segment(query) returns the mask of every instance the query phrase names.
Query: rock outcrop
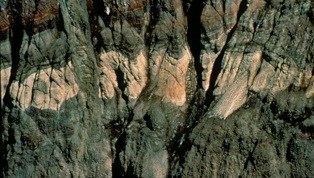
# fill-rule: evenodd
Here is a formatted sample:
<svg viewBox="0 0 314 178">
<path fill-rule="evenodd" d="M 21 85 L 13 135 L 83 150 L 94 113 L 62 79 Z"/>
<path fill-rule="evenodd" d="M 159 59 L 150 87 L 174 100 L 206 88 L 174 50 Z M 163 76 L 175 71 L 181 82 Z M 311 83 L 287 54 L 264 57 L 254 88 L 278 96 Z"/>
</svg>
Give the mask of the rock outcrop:
<svg viewBox="0 0 314 178">
<path fill-rule="evenodd" d="M 314 177 L 314 14 L 314 6 L 312 0 L 175 0 L 171 1 L 161 0 L 67 0 L 0 0 L 1 117 L 1 169 L 3 177 L 290 177 Z"/>
</svg>

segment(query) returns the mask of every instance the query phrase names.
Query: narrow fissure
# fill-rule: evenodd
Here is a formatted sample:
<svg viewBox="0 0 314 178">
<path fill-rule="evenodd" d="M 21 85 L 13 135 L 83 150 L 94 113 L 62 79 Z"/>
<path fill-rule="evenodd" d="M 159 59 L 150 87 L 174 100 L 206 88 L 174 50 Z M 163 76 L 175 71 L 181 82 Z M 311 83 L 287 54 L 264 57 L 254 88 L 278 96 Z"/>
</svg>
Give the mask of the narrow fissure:
<svg viewBox="0 0 314 178">
<path fill-rule="evenodd" d="M 135 177 L 133 167 L 131 166 L 128 167 L 126 172 L 124 169 L 121 161 L 122 157 L 124 158 L 123 151 L 124 151 L 126 146 L 127 136 L 126 130 L 125 130 L 130 123 L 133 118 L 134 114 L 131 110 L 130 112 L 125 125 L 118 129 L 119 135 L 116 142 L 114 146 L 115 150 L 115 151 L 112 164 L 112 176 L 113 178 L 130 177 Z M 115 138 L 113 137 L 115 136 L 111 137 L 111 141 Z M 111 129 L 115 129 L 113 126 Z M 123 156 L 120 156 L 121 153 Z"/>
<path fill-rule="evenodd" d="M 61 8 L 58 9 L 58 14 L 56 22 L 56 27 L 58 31 L 64 31 L 65 33 L 64 21 L 61 10 Z"/>
<path fill-rule="evenodd" d="M 202 87 L 202 74 L 203 70 L 200 57 L 201 56 L 201 52 L 204 47 L 201 41 L 201 34 L 205 32 L 205 30 L 201 23 L 201 15 L 206 3 L 203 1 L 193 1 L 189 9 L 185 9 L 186 14 L 188 23 L 188 27 L 187 38 L 190 48 L 192 54 L 194 58 L 194 63 L 197 76 L 197 87 L 200 88 Z M 180 132 L 174 140 L 169 144 L 168 149 L 170 156 L 169 160 L 170 168 L 176 165 L 176 164 L 183 165 L 185 161 L 184 156 L 187 152 L 191 149 L 192 145 L 188 139 L 188 137 L 192 130 L 198 123 L 203 114 L 203 105 L 201 100 L 202 94 L 199 89 L 195 94 L 195 98 L 193 102 L 198 104 L 195 109 L 191 108 L 191 111 L 187 119 L 187 123 L 184 130 L 184 133 Z M 227 37 L 226 43 L 215 61 L 212 74 L 210 78 L 211 80 L 210 87 L 206 93 L 205 102 L 205 107 L 208 108 L 210 104 L 214 99 L 213 91 L 215 87 L 214 85 L 216 81 L 221 70 L 221 66 L 223 58 L 229 42 L 233 35 L 235 31 L 240 18 L 246 10 L 247 6 L 247 0 L 243 0 L 240 4 L 239 11 L 237 17 L 237 22 L 230 32 Z M 186 2 L 183 1 L 183 3 L 188 3 Z M 189 6 L 185 6 L 186 8 Z"/>
<path fill-rule="evenodd" d="M 132 170 L 130 173 L 131 166 L 129 169 L 128 167 L 128 172 L 125 172 L 122 166 L 121 159 L 119 156 L 121 152 L 123 155 L 123 150 L 125 149 L 127 134 L 125 130 L 132 120 L 133 120 L 134 114 L 132 109 L 128 107 L 128 115 L 124 121 L 123 123 L 119 123 L 120 118 L 119 120 L 118 118 L 118 123 L 115 127 L 114 124 L 112 128 L 109 129 L 116 129 L 115 133 L 116 132 L 119 135 L 116 143 L 114 146 L 116 152 L 115 153 L 114 160 L 112 164 L 112 173 L 113 177 L 117 177 L 118 178 L 128 176 L 126 177 L 130 177 Z M 115 70 L 115 72 L 117 79 L 118 87 L 121 91 L 121 96 L 125 101 L 127 103 L 129 102 L 128 97 L 124 92 L 127 86 L 127 83 L 125 82 L 124 75 L 123 71 L 119 68 Z M 115 136 L 111 137 L 111 141 L 113 140 Z"/>
<path fill-rule="evenodd" d="M 117 79 L 118 87 L 121 91 L 121 96 L 126 102 L 127 104 L 128 102 L 128 97 L 124 92 L 127 87 L 127 83 L 125 82 L 124 75 L 123 71 L 119 68 L 118 67 L 115 71 L 115 72 Z"/>
<path fill-rule="evenodd" d="M 314 11 L 313 13 L 314 10 L 310 9 L 307 13 L 307 15 L 309 19 L 309 20 L 313 25 L 314 23 Z"/>
<path fill-rule="evenodd" d="M 191 5 L 189 9 L 186 10 L 187 22 L 188 22 L 187 39 L 190 49 L 194 59 L 194 63 L 197 76 L 197 86 L 199 89 L 202 85 L 202 74 L 203 70 L 200 59 L 201 50 L 204 48 L 202 43 L 201 42 L 201 34 L 205 32 L 204 28 L 201 23 L 201 16 L 204 6 L 205 8 L 205 4 L 204 0 L 194 0 Z"/>
<path fill-rule="evenodd" d="M 201 34 L 205 32 L 205 30 L 201 23 L 201 17 L 203 9 L 205 6 L 205 0 L 195 0 L 191 2 L 184 0 L 182 1 L 183 5 L 185 14 L 187 18 L 187 23 L 188 27 L 187 32 L 187 41 L 189 45 L 192 55 L 194 59 L 194 67 L 196 72 L 197 78 L 196 84 L 198 89 L 195 94 L 194 98 L 191 102 L 193 106 L 190 110 L 187 116 L 187 120 L 185 126 L 182 130 L 177 132 L 175 138 L 170 141 L 167 147 L 169 154 L 169 166 L 171 171 L 178 163 L 180 167 L 184 164 L 185 160 L 185 154 L 191 149 L 192 145 L 189 140 L 188 137 L 194 127 L 198 123 L 197 121 L 203 111 L 200 107 L 202 104 L 201 90 L 200 89 L 202 86 L 202 74 L 203 70 L 200 57 L 202 49 L 205 49 L 201 41 Z"/>
<path fill-rule="evenodd" d="M 294 161 L 293 160 L 293 155 L 292 151 L 293 147 L 292 149 L 294 140 L 293 136 L 289 141 L 287 146 L 286 155 L 286 160 L 290 162 Z"/>
<path fill-rule="evenodd" d="M 146 126 L 152 131 L 154 131 L 154 129 L 152 121 L 149 115 L 147 114 L 145 114 L 144 118 L 143 118 L 146 123 Z"/>
<path fill-rule="evenodd" d="M 3 136 L 4 129 L 3 120 L 4 116 L 3 112 L 4 114 L 3 109 L 1 115 L 1 119 L 0 134 L 1 134 L 0 139 L 0 151 L 1 157 L 0 168 L 1 174 L 0 172 L 0 177 L 5 177 L 4 172 L 7 169 L 8 165 L 7 161 L 6 160 L 6 156 L 5 145 L 6 145 L 3 141 L 2 134 Z"/>
<path fill-rule="evenodd" d="M 16 3 L 11 2 L 13 3 L 11 4 L 10 5 L 10 17 L 11 15 L 10 22 L 11 25 L 9 39 L 11 47 L 11 52 L 12 62 L 9 81 L 7 87 L 7 89 L 3 99 L 4 106 L 11 108 L 13 107 L 12 100 L 12 99 L 9 94 L 9 89 L 14 79 L 15 79 L 17 74 L 17 70 L 19 66 L 20 58 L 20 50 L 22 43 L 23 35 L 23 31 L 24 27 L 22 23 L 22 17 L 20 12 L 22 11 L 22 2 Z"/>
<path fill-rule="evenodd" d="M 3 98 L 3 108 L 8 107 L 11 112 L 12 112 L 12 108 L 14 107 L 12 100 L 13 100 L 10 95 L 9 92 L 10 87 L 14 79 L 16 78 L 19 65 L 20 61 L 20 49 L 22 44 L 23 32 L 24 27 L 22 21 L 22 14 L 21 16 L 22 8 L 22 3 L 21 1 L 15 2 L 10 1 L 9 4 L 9 8 L 10 22 L 11 26 L 9 30 L 9 40 L 11 47 L 12 62 L 11 67 L 10 76 L 9 80 L 4 97 Z M 13 134 L 14 134 L 12 130 L 9 130 L 9 137 L 7 141 L 5 142 L 1 135 L 1 153 L 2 159 L 0 169 L 2 173 L 7 172 L 8 167 L 8 163 L 9 162 L 5 161 L 7 156 L 6 145 L 13 145 L 15 141 Z M 4 130 L 3 125 L 3 120 L 5 112 L 2 112 L 1 115 L 2 115 L 1 130 L 1 134 L 2 136 Z M 14 120 L 15 119 L 8 119 L 10 123 L 8 124 L 13 124 Z M 11 117 L 10 114 L 6 117 Z"/>
<path fill-rule="evenodd" d="M 167 148 L 169 155 L 169 170 L 174 170 L 177 164 L 179 167 L 183 167 L 183 166 L 185 162 L 185 155 L 191 150 L 192 146 L 192 144 L 188 138 L 190 133 L 191 133 L 192 129 L 186 129 L 188 130 L 183 133 L 177 134 L 176 138 L 169 144 Z"/>
<path fill-rule="evenodd" d="M 105 46 L 103 39 L 101 36 L 100 32 L 101 30 L 98 23 L 98 18 L 100 18 L 104 19 L 104 22 L 107 26 L 110 21 L 110 17 L 105 12 L 105 6 L 104 1 L 100 1 L 94 0 L 92 2 L 93 4 L 90 16 L 91 32 L 91 39 L 94 43 L 94 39 L 98 39 L 97 40 L 94 45 L 95 50 L 96 54 L 99 54 L 100 50 L 103 46 Z"/>
<path fill-rule="evenodd" d="M 147 27 L 145 34 L 145 46 L 147 46 L 149 48 L 151 46 L 153 38 L 152 34 L 155 27 L 158 21 L 160 12 L 160 4 L 159 0 L 150 0 L 149 7 L 149 12 L 150 16 L 149 25 Z"/>
<path fill-rule="evenodd" d="M 258 144 L 258 142 L 257 140 L 254 144 L 254 146 L 252 150 L 249 154 L 244 164 L 244 166 L 243 171 L 247 169 L 249 163 L 252 163 L 253 166 L 254 164 L 253 160 L 254 161 L 253 155 L 255 151 Z"/>
<path fill-rule="evenodd" d="M 195 96 L 191 103 L 191 107 L 192 106 L 189 110 L 187 115 L 186 122 L 183 128 L 177 131 L 175 136 L 172 140 L 168 142 L 167 149 L 169 153 L 169 164 L 170 170 L 174 170 L 174 169 L 178 163 L 179 167 L 182 167 L 185 162 L 185 154 L 192 148 L 192 144 L 189 139 L 189 135 L 193 132 L 192 131 L 196 126 L 199 122 L 202 114 L 203 114 L 203 110 L 199 108 L 199 103 L 196 103 L 200 101 L 200 96 L 199 92 L 196 92 Z"/>
<path fill-rule="evenodd" d="M 112 177 L 115 178 L 120 178 L 125 176 L 125 173 L 123 168 L 122 165 L 119 155 L 123 150 L 125 148 L 126 142 L 126 133 L 124 132 L 125 133 L 121 134 L 117 141 L 115 145 L 115 150 L 116 150 L 114 159 L 112 163 Z"/>
</svg>

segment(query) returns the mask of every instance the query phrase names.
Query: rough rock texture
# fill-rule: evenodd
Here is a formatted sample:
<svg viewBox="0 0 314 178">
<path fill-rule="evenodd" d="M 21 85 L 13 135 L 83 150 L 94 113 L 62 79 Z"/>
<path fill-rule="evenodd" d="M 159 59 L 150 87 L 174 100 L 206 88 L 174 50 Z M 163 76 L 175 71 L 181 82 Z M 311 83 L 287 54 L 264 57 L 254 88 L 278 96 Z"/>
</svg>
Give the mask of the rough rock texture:
<svg viewBox="0 0 314 178">
<path fill-rule="evenodd" d="M 196 177 L 314 177 L 314 16 L 314 6 L 311 0 L 148 0 L 0 0 L 1 120 L 1 172 L 4 177 Z"/>
</svg>

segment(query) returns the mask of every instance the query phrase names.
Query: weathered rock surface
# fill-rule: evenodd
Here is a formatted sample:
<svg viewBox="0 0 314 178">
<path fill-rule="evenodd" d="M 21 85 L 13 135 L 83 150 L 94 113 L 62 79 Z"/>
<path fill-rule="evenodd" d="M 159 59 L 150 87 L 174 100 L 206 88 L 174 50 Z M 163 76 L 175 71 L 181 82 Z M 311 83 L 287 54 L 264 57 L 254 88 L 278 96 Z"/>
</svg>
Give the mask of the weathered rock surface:
<svg viewBox="0 0 314 178">
<path fill-rule="evenodd" d="M 314 9 L 312 0 L 220 0 L 137 0 L 86 0 L 36 0 L 0 0 L 1 120 L 1 172 L 4 177 L 286 177 L 314 177 L 314 15 Z"/>
</svg>

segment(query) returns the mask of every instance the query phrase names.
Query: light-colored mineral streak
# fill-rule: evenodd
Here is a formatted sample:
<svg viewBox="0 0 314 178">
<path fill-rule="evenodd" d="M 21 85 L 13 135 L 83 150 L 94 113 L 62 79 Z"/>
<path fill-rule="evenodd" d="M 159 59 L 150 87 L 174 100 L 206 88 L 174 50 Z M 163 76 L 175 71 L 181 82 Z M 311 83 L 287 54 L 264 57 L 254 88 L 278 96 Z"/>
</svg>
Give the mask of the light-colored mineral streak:
<svg viewBox="0 0 314 178">
<path fill-rule="evenodd" d="M 115 70 L 121 70 L 123 73 L 123 78 L 126 83 L 126 88 L 124 92 L 130 99 L 137 99 L 147 84 L 148 74 L 152 82 L 149 84 L 153 89 L 154 94 L 161 97 L 166 102 L 170 102 L 181 107 L 186 101 L 186 75 L 191 57 L 190 51 L 186 45 L 182 51 L 181 59 L 175 59 L 169 56 L 163 51 L 156 53 L 150 58 L 150 75 L 148 72 L 148 61 L 142 50 L 135 59 L 128 59 L 123 54 L 114 51 L 104 52 L 101 54 L 100 59 L 99 66 L 101 70 L 100 81 L 100 92 L 99 96 L 102 98 L 109 99 L 116 95 L 119 88 Z"/>
<path fill-rule="evenodd" d="M 248 91 L 247 83 L 248 83 L 247 77 L 248 76 L 245 75 L 238 77 L 235 82 L 234 82 L 228 86 L 228 90 L 222 95 L 212 110 L 211 109 L 209 115 L 213 116 L 217 116 L 225 119 L 227 117 L 231 114 L 236 110 L 238 109 L 246 102 Z"/>
<path fill-rule="evenodd" d="M 219 97 L 218 101 L 215 105 L 212 110 L 208 111 L 210 115 L 217 116 L 225 118 L 241 107 L 246 101 L 248 96 L 248 90 L 250 85 L 252 85 L 254 77 L 255 77 L 261 65 L 261 51 L 257 51 L 254 53 L 245 55 L 245 56 L 241 53 L 231 55 L 231 53 L 227 53 L 223 61 L 224 69 L 219 75 L 216 83 L 217 87 L 214 91 L 214 94 Z"/>
<path fill-rule="evenodd" d="M 71 62 L 70 62 L 64 67 L 59 69 L 49 68 L 40 70 L 36 73 L 31 74 L 23 81 L 13 81 L 10 87 L 10 94 L 14 100 L 15 104 L 16 104 L 23 109 L 33 106 L 39 109 L 47 109 L 58 110 L 63 102 L 75 96 L 79 92 L 79 87 L 76 83 Z"/>
<path fill-rule="evenodd" d="M 312 76 L 310 68 L 300 71 L 295 67 L 282 63 L 278 63 L 277 71 L 271 64 L 262 59 L 262 51 L 257 51 L 254 53 L 243 55 L 243 53 L 227 53 L 222 61 L 223 69 L 219 74 L 215 84 L 214 95 L 218 97 L 218 101 L 208 113 L 210 115 L 225 118 L 241 107 L 246 101 L 249 90 L 263 94 L 270 94 L 274 95 L 279 92 L 286 90 L 290 85 L 306 89 L 305 95 L 306 99 L 312 97 L 314 93 L 314 77 Z M 205 88 L 208 88 L 208 86 L 210 78 L 207 77 Z M 210 75 L 212 69 L 208 69 L 209 73 L 204 76 Z M 207 66 L 212 67 L 211 62 L 209 62 Z"/>
<path fill-rule="evenodd" d="M 0 72 L 1 78 L 1 102 L 5 94 L 7 86 L 8 85 L 11 72 L 11 67 L 9 67 L 7 68 L 3 69 L 0 71 L 1 73 Z M 2 103 L 1 104 L 2 106 Z"/>
<path fill-rule="evenodd" d="M 180 59 L 175 59 L 167 55 L 162 52 L 156 55 L 151 62 L 151 77 L 154 82 L 152 84 L 154 88 L 154 94 L 163 98 L 163 101 L 172 103 L 178 106 L 182 106 L 186 101 L 186 77 L 189 63 L 192 58 L 189 48 L 186 46 L 183 47 Z"/>
<path fill-rule="evenodd" d="M 145 56 L 143 51 L 140 52 L 138 56 L 134 59 L 129 59 L 122 54 L 118 52 L 112 51 L 107 52 L 103 52 L 100 57 L 99 67 L 101 72 L 100 77 L 100 91 L 99 96 L 102 98 L 109 99 L 116 95 L 116 91 L 118 90 L 118 83 L 116 74 L 115 70 L 121 70 L 123 73 L 123 79 L 126 83 L 126 88 L 124 92 L 129 98 L 133 99 L 137 99 L 143 89 L 146 85 L 147 81 L 147 72 L 148 68 L 147 59 Z"/>
</svg>

